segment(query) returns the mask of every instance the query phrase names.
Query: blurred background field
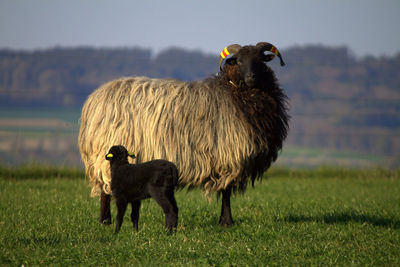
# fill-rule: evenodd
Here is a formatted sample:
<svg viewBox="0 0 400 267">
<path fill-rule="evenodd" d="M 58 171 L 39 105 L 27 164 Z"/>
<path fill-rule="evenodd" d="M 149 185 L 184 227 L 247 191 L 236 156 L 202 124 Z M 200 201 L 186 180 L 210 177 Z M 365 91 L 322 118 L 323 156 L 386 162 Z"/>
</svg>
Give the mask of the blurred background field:
<svg viewBox="0 0 400 267">
<path fill-rule="evenodd" d="M 43 109 L 11 108 L 0 108 L 0 165 L 16 166 L 27 164 L 40 164 L 60 166 L 83 167 L 77 145 L 77 140 L 79 128 L 80 109 L 51 108 Z M 316 167 L 322 165 L 344 167 L 353 167 L 357 168 L 368 167 L 398 168 L 399 164 L 399 158 L 395 156 L 340 149 L 317 147 L 303 147 L 292 142 L 285 145 L 280 155 L 276 164 L 280 166 L 301 168 L 306 167 Z"/>
<path fill-rule="evenodd" d="M 80 160 L 80 156 L 78 152 L 77 139 L 79 129 L 78 120 L 80 115 L 78 110 L 42 109 L 44 110 L 12 108 L 6 109 L 2 108 L 0 111 L 0 161 L 2 165 L 42 164 L 64 166 L 82 166 Z"/>
</svg>

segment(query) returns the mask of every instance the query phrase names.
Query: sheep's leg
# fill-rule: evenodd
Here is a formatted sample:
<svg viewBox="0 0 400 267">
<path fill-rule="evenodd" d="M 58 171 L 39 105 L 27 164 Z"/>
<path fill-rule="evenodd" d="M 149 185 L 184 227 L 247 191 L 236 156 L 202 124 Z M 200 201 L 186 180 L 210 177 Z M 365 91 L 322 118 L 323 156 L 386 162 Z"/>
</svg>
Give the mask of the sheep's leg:
<svg viewBox="0 0 400 267">
<path fill-rule="evenodd" d="M 135 229 L 136 229 L 137 232 L 138 230 L 139 213 L 141 202 L 140 200 L 136 200 L 131 202 L 132 207 L 131 218 L 132 221 Z"/>
<path fill-rule="evenodd" d="M 117 210 L 116 223 L 115 233 L 118 233 L 120 230 L 121 224 L 122 226 L 124 216 L 128 203 L 126 200 L 122 199 L 116 199 Z"/>
<path fill-rule="evenodd" d="M 99 222 L 102 224 L 111 224 L 111 210 L 110 208 L 111 196 L 107 194 L 102 190 L 101 189 L 100 204 L 100 217 Z"/>
<path fill-rule="evenodd" d="M 222 199 L 221 216 L 219 222 L 220 225 L 225 227 L 229 227 L 233 225 L 233 221 L 231 211 L 230 199 L 231 193 L 231 188 L 230 186 L 223 190 L 222 191 Z"/>
</svg>

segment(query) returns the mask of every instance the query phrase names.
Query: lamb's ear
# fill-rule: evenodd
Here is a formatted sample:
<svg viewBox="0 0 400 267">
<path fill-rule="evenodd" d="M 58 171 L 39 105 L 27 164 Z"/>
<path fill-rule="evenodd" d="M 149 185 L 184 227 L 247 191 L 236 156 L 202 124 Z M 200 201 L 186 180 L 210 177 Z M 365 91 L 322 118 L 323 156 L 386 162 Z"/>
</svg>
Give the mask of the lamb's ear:
<svg viewBox="0 0 400 267">
<path fill-rule="evenodd" d="M 129 156 L 134 159 L 135 158 L 137 157 L 133 154 L 135 153 L 129 152 L 128 151 L 128 156 Z"/>
<path fill-rule="evenodd" d="M 112 153 L 108 153 L 105 158 L 107 159 L 105 160 L 111 160 L 113 158 L 113 154 Z"/>
</svg>

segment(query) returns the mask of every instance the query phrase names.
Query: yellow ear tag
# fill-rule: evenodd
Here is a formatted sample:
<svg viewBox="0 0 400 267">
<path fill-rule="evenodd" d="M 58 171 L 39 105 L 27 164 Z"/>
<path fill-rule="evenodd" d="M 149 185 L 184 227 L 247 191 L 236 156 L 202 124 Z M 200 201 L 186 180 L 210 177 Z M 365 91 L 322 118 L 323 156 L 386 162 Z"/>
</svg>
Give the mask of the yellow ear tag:
<svg viewBox="0 0 400 267">
<path fill-rule="evenodd" d="M 220 54 L 220 55 L 224 60 L 230 53 L 227 49 L 227 47 L 225 47 Z"/>
<path fill-rule="evenodd" d="M 135 157 L 135 154 L 131 152 L 128 152 L 128 155 L 131 157 Z"/>
<path fill-rule="evenodd" d="M 110 153 L 106 155 L 106 158 L 111 159 L 109 158 L 113 158 L 113 154 Z"/>
</svg>

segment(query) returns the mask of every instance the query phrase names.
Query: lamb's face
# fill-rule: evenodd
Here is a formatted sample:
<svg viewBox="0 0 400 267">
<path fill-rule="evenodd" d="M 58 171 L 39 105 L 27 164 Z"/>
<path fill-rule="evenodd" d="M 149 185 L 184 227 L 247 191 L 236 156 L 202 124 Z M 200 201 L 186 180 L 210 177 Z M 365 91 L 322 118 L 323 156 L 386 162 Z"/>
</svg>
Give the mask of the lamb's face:
<svg viewBox="0 0 400 267">
<path fill-rule="evenodd" d="M 129 156 L 133 158 L 135 158 L 135 156 L 133 153 L 129 153 L 124 146 L 118 145 L 119 146 L 115 146 L 111 147 L 109 151 L 106 155 L 106 160 L 114 161 L 117 160 L 122 161 L 126 161 L 128 157 Z"/>
</svg>

